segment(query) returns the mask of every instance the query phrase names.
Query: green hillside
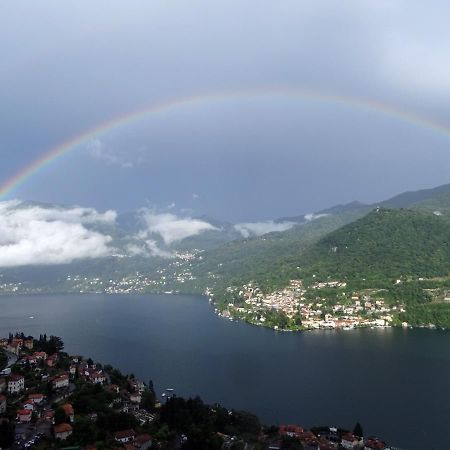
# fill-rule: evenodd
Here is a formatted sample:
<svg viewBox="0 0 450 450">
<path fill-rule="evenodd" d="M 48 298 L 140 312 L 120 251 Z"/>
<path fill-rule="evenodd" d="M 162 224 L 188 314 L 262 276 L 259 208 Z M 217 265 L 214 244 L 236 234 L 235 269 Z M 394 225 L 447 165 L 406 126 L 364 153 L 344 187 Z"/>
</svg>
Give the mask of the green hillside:
<svg viewBox="0 0 450 450">
<path fill-rule="evenodd" d="M 330 215 L 302 224 L 298 225 L 287 231 L 268 234 L 260 237 L 236 240 L 218 248 L 203 253 L 201 260 L 196 261 L 192 272 L 201 280 L 205 280 L 208 274 L 214 274 L 216 286 L 225 287 L 231 285 L 238 285 L 253 279 L 269 290 L 275 287 L 282 286 L 286 280 L 286 275 L 290 270 L 291 260 L 296 258 L 307 248 L 332 231 L 336 230 L 360 217 L 359 213 L 351 212 L 345 212 L 338 215 Z M 206 279 L 206 284 L 211 285 L 210 279 Z"/>
<path fill-rule="evenodd" d="M 447 275 L 450 269 L 450 220 L 446 217 L 420 211 L 378 208 L 359 220 L 329 234 L 308 250 L 294 262 L 302 267 L 303 274 L 310 276 L 314 274 L 320 279 L 335 277 L 350 279 L 383 279 L 403 276 L 432 277 Z"/>
</svg>

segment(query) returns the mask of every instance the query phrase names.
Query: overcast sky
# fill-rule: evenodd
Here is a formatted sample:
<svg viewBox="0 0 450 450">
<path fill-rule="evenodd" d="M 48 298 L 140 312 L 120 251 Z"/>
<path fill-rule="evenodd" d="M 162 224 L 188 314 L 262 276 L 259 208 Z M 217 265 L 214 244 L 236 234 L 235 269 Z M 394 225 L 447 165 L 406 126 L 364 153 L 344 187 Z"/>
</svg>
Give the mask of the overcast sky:
<svg viewBox="0 0 450 450">
<path fill-rule="evenodd" d="M 0 2 L 0 147 L 1 153 L 0 184 L 61 142 L 110 119 L 168 99 L 227 91 L 275 88 L 302 89 L 384 103 L 450 125 L 450 4 L 445 1 L 387 0 L 323 1 L 319 0 L 123 1 L 5 1 Z M 404 191 L 450 183 L 450 137 L 384 114 L 317 99 L 267 95 L 234 97 L 183 105 L 99 135 L 39 172 L 7 197 L 78 205 L 123 211 L 149 206 L 192 217 L 203 214 L 237 222 L 255 221 L 316 211 L 336 204 L 356 200 L 372 202 Z"/>
</svg>

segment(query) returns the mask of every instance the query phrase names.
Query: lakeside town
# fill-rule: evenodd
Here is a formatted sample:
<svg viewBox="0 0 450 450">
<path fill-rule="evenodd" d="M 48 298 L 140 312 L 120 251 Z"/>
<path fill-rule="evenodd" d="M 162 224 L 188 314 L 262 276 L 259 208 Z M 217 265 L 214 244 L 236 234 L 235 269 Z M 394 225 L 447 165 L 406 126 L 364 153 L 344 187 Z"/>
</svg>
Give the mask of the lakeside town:
<svg viewBox="0 0 450 450">
<path fill-rule="evenodd" d="M 231 320 L 238 319 L 257 325 L 270 327 L 276 329 L 306 330 L 325 329 L 334 329 L 351 330 L 357 328 L 371 327 L 382 328 L 391 327 L 395 320 L 395 315 L 406 311 L 404 304 L 400 302 L 388 305 L 382 297 L 374 295 L 380 293 L 380 290 L 366 290 L 359 292 L 344 292 L 347 282 L 339 281 L 315 282 L 306 288 L 302 280 L 291 280 L 288 287 L 266 295 L 255 283 L 248 283 L 239 288 L 228 287 L 226 292 L 232 296 L 232 300 L 222 309 L 216 308 L 216 312 L 221 316 Z M 402 327 L 408 327 L 408 323 L 402 322 Z M 213 299 L 213 292 L 207 292 Z M 277 313 L 274 317 L 273 311 Z"/>
<path fill-rule="evenodd" d="M 196 280 L 192 272 L 192 263 L 193 259 L 202 260 L 201 250 L 195 249 L 191 251 L 175 252 L 166 262 L 156 269 L 151 275 L 138 271 L 131 274 L 122 276 L 112 275 L 108 277 L 74 274 L 68 274 L 57 283 L 39 284 L 33 284 L 20 282 L 4 281 L 0 272 L 0 295 L 20 294 L 24 295 L 54 293 L 80 293 L 123 294 L 162 293 L 177 293 L 183 285 Z"/>
<path fill-rule="evenodd" d="M 147 384 L 132 375 L 123 375 L 119 370 L 78 355 L 70 355 L 63 351 L 65 345 L 59 337 L 42 335 L 37 338 L 19 333 L 12 334 L 0 339 L 0 449 L 77 449 L 92 450 L 99 449 L 131 450 L 155 448 L 162 449 L 266 449 L 270 450 L 293 449 L 321 450 L 348 449 L 381 450 L 394 449 L 385 442 L 374 437 L 364 438 L 361 425 L 357 424 L 352 432 L 334 427 L 304 428 L 298 425 L 262 426 L 256 417 L 248 413 L 226 409 L 219 405 L 207 406 L 198 398 L 185 400 L 177 396 L 172 388 L 167 388 L 158 399 L 151 381 Z"/>
</svg>

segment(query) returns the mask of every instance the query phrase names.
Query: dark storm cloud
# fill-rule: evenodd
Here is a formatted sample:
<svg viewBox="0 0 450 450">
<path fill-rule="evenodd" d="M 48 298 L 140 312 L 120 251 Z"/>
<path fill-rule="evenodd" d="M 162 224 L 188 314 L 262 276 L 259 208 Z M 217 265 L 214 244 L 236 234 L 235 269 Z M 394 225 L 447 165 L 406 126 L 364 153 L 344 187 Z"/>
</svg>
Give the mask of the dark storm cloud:
<svg viewBox="0 0 450 450">
<path fill-rule="evenodd" d="M 450 91 L 448 52 L 450 39 L 445 18 L 450 8 L 446 2 L 393 1 L 381 0 L 347 1 L 194 1 L 155 1 L 28 2 L 8 1 L 0 5 L 2 65 L 0 75 L 0 149 L 5 158 L 0 174 L 3 180 L 47 149 L 93 125 L 149 104 L 173 97 L 218 91 L 269 86 L 296 87 L 378 100 L 444 120 L 450 116 L 447 104 Z M 333 104 L 284 104 L 269 102 L 224 102 L 195 109 L 181 109 L 99 137 L 24 186 L 16 193 L 23 197 L 124 209 L 141 206 L 144 202 L 170 203 L 242 221 L 266 220 L 275 216 L 310 212 L 332 204 L 355 199 L 374 200 L 400 191 L 448 182 L 448 176 L 442 168 L 449 165 L 448 142 L 439 136 L 382 116 L 363 113 Z M 191 194 L 198 193 L 201 198 L 194 200 Z"/>
</svg>

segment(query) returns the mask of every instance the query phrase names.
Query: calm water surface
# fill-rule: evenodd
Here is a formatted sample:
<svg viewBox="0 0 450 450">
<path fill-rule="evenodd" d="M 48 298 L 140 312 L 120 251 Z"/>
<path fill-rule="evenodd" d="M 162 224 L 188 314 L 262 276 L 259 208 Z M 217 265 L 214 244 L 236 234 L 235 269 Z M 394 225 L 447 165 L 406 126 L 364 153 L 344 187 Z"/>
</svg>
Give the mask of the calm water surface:
<svg viewBox="0 0 450 450">
<path fill-rule="evenodd" d="M 171 386 L 182 396 L 200 395 L 207 402 L 220 402 L 228 407 L 243 409 L 256 413 L 265 423 L 296 423 L 306 426 L 325 424 L 352 428 L 357 420 L 362 423 L 366 434 L 376 434 L 405 449 L 449 449 L 448 430 L 450 423 L 450 332 L 423 330 L 374 330 L 292 333 L 279 333 L 241 323 L 230 322 L 215 316 L 206 299 L 200 296 L 57 295 L 53 296 L 0 297 L 0 336 L 17 329 L 36 336 L 41 333 L 54 334 L 63 337 L 68 353 L 84 354 L 104 363 L 109 363 L 146 381 L 152 379 L 158 393 Z"/>
</svg>

